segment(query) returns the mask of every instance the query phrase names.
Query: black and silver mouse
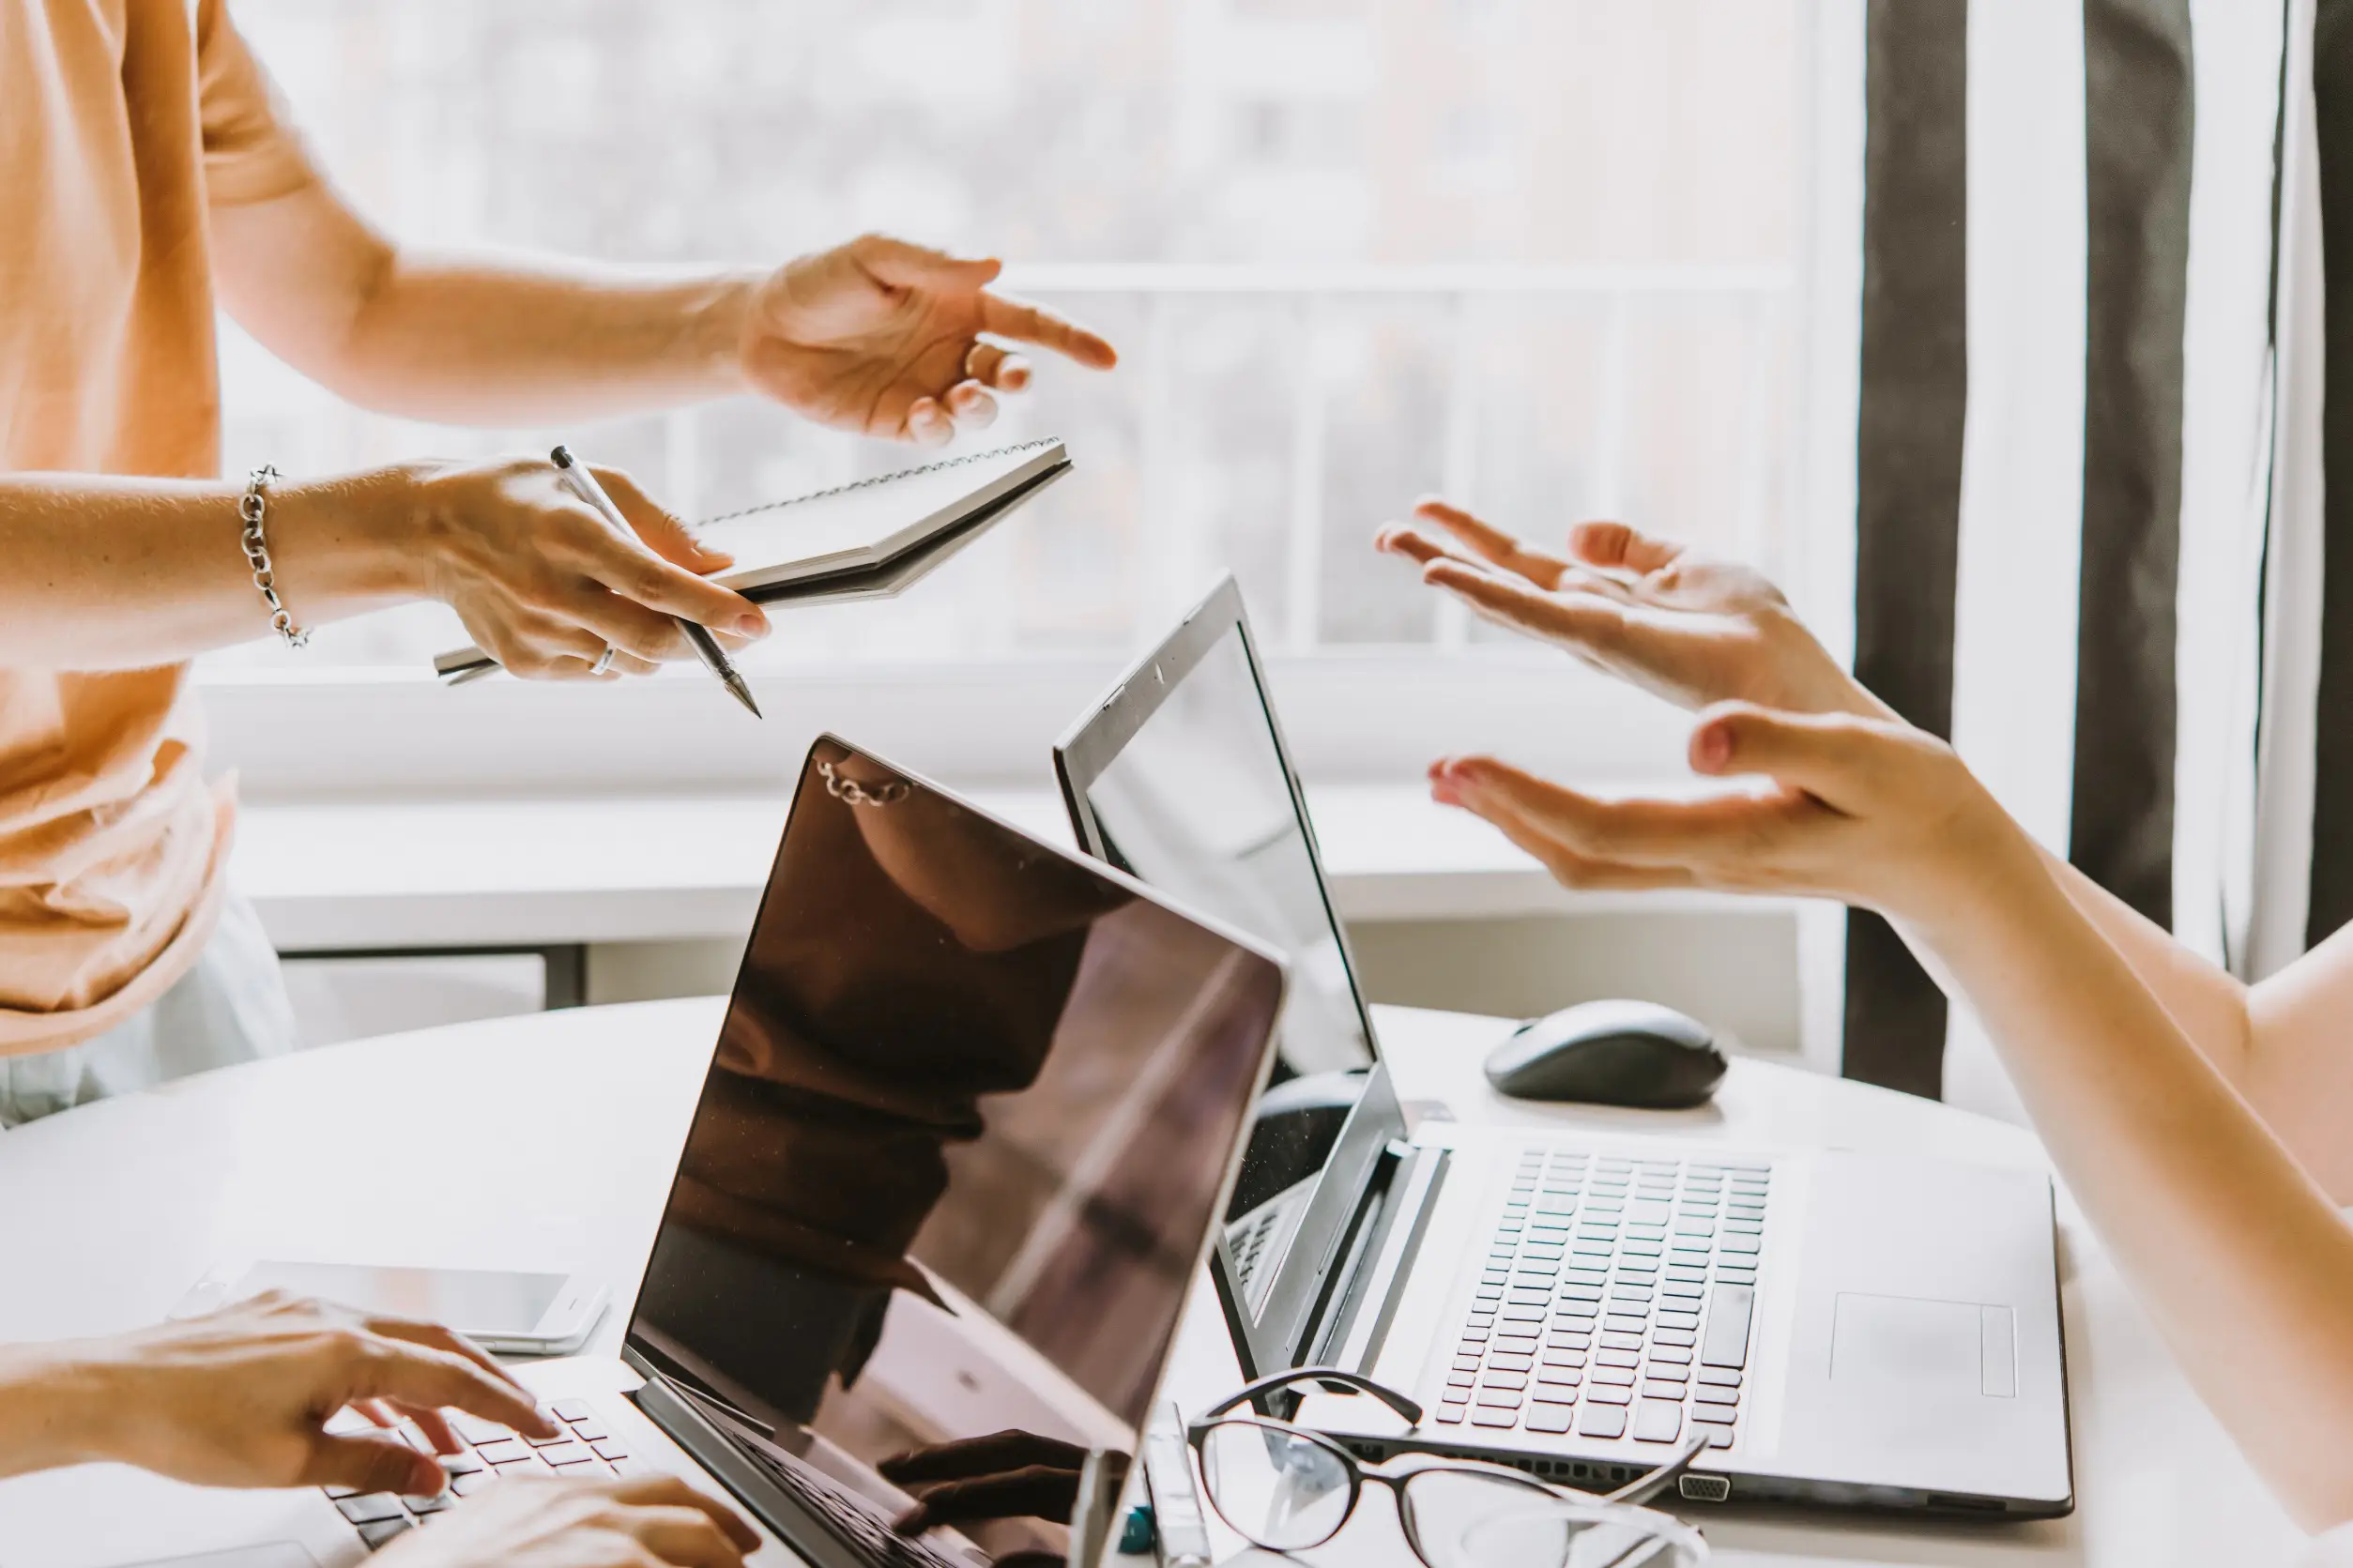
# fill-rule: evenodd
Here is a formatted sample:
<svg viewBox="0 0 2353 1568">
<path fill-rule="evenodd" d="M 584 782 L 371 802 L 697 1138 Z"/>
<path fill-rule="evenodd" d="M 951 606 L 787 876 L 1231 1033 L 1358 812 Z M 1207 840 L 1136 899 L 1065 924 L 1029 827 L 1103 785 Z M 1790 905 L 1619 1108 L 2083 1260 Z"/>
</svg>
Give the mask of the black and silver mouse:
<svg viewBox="0 0 2353 1568">
<path fill-rule="evenodd" d="M 1688 1108 L 1704 1103 L 1726 1073 L 1726 1059 L 1704 1027 L 1674 1010 L 1638 1000 L 1601 1000 L 1578 1005 L 1524 1024 L 1488 1056 L 1485 1073 L 1497 1091 L 1519 1098 L 1662 1109 Z"/>
</svg>

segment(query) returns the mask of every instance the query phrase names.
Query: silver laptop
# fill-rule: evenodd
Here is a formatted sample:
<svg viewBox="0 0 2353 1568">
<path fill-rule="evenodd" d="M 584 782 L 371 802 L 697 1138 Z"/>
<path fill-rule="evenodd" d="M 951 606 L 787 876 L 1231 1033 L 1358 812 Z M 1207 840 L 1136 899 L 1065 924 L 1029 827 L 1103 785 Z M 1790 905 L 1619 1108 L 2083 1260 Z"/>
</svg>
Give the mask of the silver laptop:
<svg viewBox="0 0 2353 1568">
<path fill-rule="evenodd" d="M 1322 877 L 1304 792 L 1287 756 L 1237 586 L 1228 578 L 1056 748 L 1057 768 L 1077 838 L 1092 853 L 1261 936 L 1291 956 L 1292 990 L 1279 1027 L 1277 1080 L 1263 1102 L 1213 1266 L 1238 1353 L 1251 1376 L 1299 1364 L 1341 1364 L 1407 1392 L 1434 1413 L 1413 1432 L 1370 1418 L 1367 1400 L 1316 1396 L 1306 1417 L 1350 1438 L 1367 1454 L 1405 1448 L 1473 1454 L 1575 1483 L 1626 1480 L 1698 1429 L 1714 1446 L 1681 1486 L 1692 1500 L 1755 1499 L 2009 1517 L 2066 1514 L 2072 1492 L 2051 1187 L 2044 1176 L 1943 1162 L 1728 1147 L 1662 1136 L 1540 1135 L 1427 1121 L 1410 1135 Z"/>
<path fill-rule="evenodd" d="M 448 1462 L 462 1495 L 525 1474 L 669 1470 L 734 1499 L 770 1538 L 758 1560 L 848 1568 L 982 1568 L 1013 1554 L 1045 1553 L 1085 1568 L 1099 1558 L 1122 1469 L 1104 1456 L 1132 1454 L 1232 1180 L 1285 983 L 1278 959 L 1092 861 L 1046 846 L 888 764 L 827 738 L 809 755 L 618 1360 L 582 1356 L 521 1372 L 566 1434 L 544 1445 L 463 1417 L 468 1453 Z M 198 1490 L 107 1466 L 0 1486 L 0 1559 L 10 1568 L 76 1568 L 174 1559 L 197 1568 L 343 1568 L 437 1515 L 449 1499 Z M 910 1535 L 894 1530 L 914 1499 L 888 1478 L 906 1455 L 925 1455 L 934 1480 L 1042 1463 L 1077 1476 L 1070 1520 L 978 1515 Z M 1014 1447 L 971 1454 L 959 1441 L 1001 1433 Z"/>
</svg>

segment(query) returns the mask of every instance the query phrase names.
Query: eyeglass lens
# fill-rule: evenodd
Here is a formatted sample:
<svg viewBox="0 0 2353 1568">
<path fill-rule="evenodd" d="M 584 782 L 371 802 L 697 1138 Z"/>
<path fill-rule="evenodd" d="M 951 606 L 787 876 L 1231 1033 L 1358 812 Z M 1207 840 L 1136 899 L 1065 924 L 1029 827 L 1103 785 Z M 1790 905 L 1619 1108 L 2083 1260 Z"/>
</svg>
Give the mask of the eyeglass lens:
<svg viewBox="0 0 2353 1568">
<path fill-rule="evenodd" d="M 1706 1558 L 1704 1550 L 1661 1531 L 1630 1511 L 1523 1508 L 1498 1512 L 1472 1524 L 1458 1540 L 1453 1568 L 1694 1568 Z"/>
<path fill-rule="evenodd" d="M 1205 1491 L 1214 1508 L 1234 1530 L 1261 1547 L 1292 1551 L 1322 1544 L 1337 1533 L 1352 1507 L 1352 1480 L 1346 1460 L 1322 1443 L 1304 1434 L 1249 1421 L 1225 1421 L 1211 1426 L 1202 1438 L 1200 1455 Z"/>
</svg>

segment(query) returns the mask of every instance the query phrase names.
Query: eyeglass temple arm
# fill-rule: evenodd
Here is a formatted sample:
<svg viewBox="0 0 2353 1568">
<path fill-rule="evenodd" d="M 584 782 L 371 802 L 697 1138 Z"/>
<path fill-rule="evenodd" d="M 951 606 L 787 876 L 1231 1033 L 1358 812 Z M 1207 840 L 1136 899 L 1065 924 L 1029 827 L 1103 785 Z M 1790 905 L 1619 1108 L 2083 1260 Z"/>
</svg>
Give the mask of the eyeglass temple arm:
<svg viewBox="0 0 2353 1568">
<path fill-rule="evenodd" d="M 1662 1465 L 1605 1497 L 1602 1500 L 1609 1503 L 1638 1505 L 1648 1501 L 1677 1481 L 1707 1448 L 1709 1439 L 1705 1433 L 1694 1433 L 1681 1451 Z"/>
<path fill-rule="evenodd" d="M 1203 1420 L 1218 1417 L 1245 1403 L 1254 1403 L 1261 1396 L 1302 1382 L 1317 1382 L 1331 1389 L 1367 1394 L 1378 1400 L 1411 1424 L 1418 1424 L 1424 1416 L 1423 1408 L 1405 1395 L 1354 1373 L 1337 1368 L 1312 1367 L 1291 1370 L 1259 1378 L 1225 1399 L 1202 1415 Z"/>
</svg>

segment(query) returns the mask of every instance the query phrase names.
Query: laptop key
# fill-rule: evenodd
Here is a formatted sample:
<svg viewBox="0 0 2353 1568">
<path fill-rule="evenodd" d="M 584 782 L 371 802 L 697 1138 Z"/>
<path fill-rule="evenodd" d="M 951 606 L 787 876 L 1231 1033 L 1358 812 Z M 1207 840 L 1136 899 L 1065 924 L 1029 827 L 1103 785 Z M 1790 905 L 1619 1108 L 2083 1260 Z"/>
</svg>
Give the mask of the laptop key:
<svg viewBox="0 0 2353 1568">
<path fill-rule="evenodd" d="M 1529 1377 L 1525 1372 L 1504 1371 L 1489 1371 L 1482 1376 L 1479 1386 L 1483 1391 L 1496 1389 L 1517 1391 L 1525 1390 Z"/>
<path fill-rule="evenodd" d="M 1477 1392 L 1475 1404 L 1482 1407 L 1511 1410 L 1516 1410 L 1524 1401 L 1524 1396 L 1521 1393 L 1510 1390 L 1483 1389 Z"/>
<path fill-rule="evenodd" d="M 1627 1427 L 1626 1410 L 1607 1406 L 1587 1405 L 1579 1418 L 1577 1431 L 1580 1436 L 1607 1439 L 1623 1437 Z"/>
<path fill-rule="evenodd" d="M 1651 1337 L 1652 1344 L 1688 1347 L 1696 1344 L 1697 1336 L 1693 1331 L 1670 1328 L 1660 1328 L 1653 1331 Z"/>
<path fill-rule="evenodd" d="M 546 1464 L 559 1468 L 587 1462 L 595 1456 L 588 1445 L 575 1441 L 539 1449 L 539 1457 Z"/>
<path fill-rule="evenodd" d="M 621 1440 L 607 1438 L 592 1442 L 590 1446 L 599 1457 L 609 1462 L 626 1461 L 630 1456 Z"/>
<path fill-rule="evenodd" d="M 1554 1403 L 1537 1403 L 1530 1406 L 1525 1414 L 1524 1425 L 1527 1430 L 1539 1433 L 1565 1434 L 1569 1431 L 1573 1413 L 1573 1406 Z"/>
<path fill-rule="evenodd" d="M 1641 1361 L 1639 1348 L 1620 1348 L 1613 1347 L 1606 1347 L 1593 1353 L 1596 1365 L 1628 1368 L 1639 1365 Z"/>
<path fill-rule="evenodd" d="M 451 1410 L 445 1413 L 454 1430 L 468 1442 L 477 1445 L 514 1438 L 514 1432 L 503 1424 L 460 1411 Z"/>
<path fill-rule="evenodd" d="M 444 1511 L 452 1506 L 456 1500 L 453 1496 L 446 1493 L 431 1497 L 405 1496 L 402 1500 L 411 1514 L 425 1515 Z"/>
<path fill-rule="evenodd" d="M 452 1476 L 451 1484 L 451 1493 L 460 1498 L 474 1496 L 489 1487 L 497 1480 L 497 1472 L 494 1469 L 485 1469 Z"/>
<path fill-rule="evenodd" d="M 1673 1401 L 1679 1408 L 1685 1393 L 1683 1386 L 1677 1383 L 1646 1380 L 1640 1385 L 1639 1393 L 1646 1402 Z"/>
<path fill-rule="evenodd" d="M 1532 1370 L 1536 1362 L 1536 1356 L 1529 1354 L 1511 1354 L 1498 1351 L 1490 1354 L 1486 1360 L 1486 1364 L 1490 1370 L 1505 1372 L 1526 1372 Z M 1457 1362 L 1457 1369 L 1462 1369 L 1462 1362 Z"/>
<path fill-rule="evenodd" d="M 1741 1372 L 1726 1368 L 1702 1367 L 1697 1370 L 1697 1380 L 1705 1384 L 1734 1388 L 1741 1386 L 1744 1378 Z"/>
<path fill-rule="evenodd" d="M 379 1492 L 354 1496 L 337 1500 L 336 1508 L 353 1525 L 361 1525 L 402 1517 L 404 1512 L 398 1498 L 389 1493 Z"/>
<path fill-rule="evenodd" d="M 568 1399 L 554 1402 L 550 1408 L 558 1418 L 569 1423 L 574 1423 L 591 1419 L 593 1412 L 591 1408 L 585 1400 Z"/>
<path fill-rule="evenodd" d="M 1637 1380 L 1635 1372 L 1631 1367 L 1596 1366 L 1588 1369 L 1589 1380 L 1595 1385 L 1631 1386 Z"/>
<path fill-rule="evenodd" d="M 531 1455 L 531 1449 L 520 1440 L 509 1439 L 479 1443 L 474 1450 L 478 1457 L 494 1465 L 513 1463 L 529 1459 Z"/>
<path fill-rule="evenodd" d="M 363 1543 L 372 1553 L 396 1537 L 413 1528 L 412 1522 L 405 1517 L 373 1523 L 360 1527 L 359 1533 Z"/>
<path fill-rule="evenodd" d="M 1739 1401 L 1741 1391 L 1736 1388 L 1703 1383 L 1693 1385 L 1693 1396 L 1697 1402 L 1707 1405 L 1726 1407 L 1736 1405 Z"/>
<path fill-rule="evenodd" d="M 1730 1427 L 1735 1423 L 1736 1416 L 1734 1409 L 1731 1407 L 1707 1404 L 1694 1404 L 1689 1411 L 1690 1419 L 1697 1423 Z"/>
<path fill-rule="evenodd" d="M 1472 1423 L 1484 1427 L 1500 1428 L 1509 1428 L 1517 1424 L 1520 1413 L 1515 1409 L 1495 1408 L 1482 1406 L 1472 1409 L 1470 1416 Z"/>
<path fill-rule="evenodd" d="M 1466 1420 L 1467 1408 L 1459 1405 L 1442 1405 L 1437 1413 L 1437 1418 L 1440 1423 L 1449 1424 L 1460 1424 Z"/>
<path fill-rule="evenodd" d="M 1750 1286 L 1737 1285 L 1718 1285 L 1710 1295 L 1705 1339 L 1701 1347 L 1700 1361 L 1705 1365 L 1738 1368 L 1745 1364 L 1754 1292 Z"/>
<path fill-rule="evenodd" d="M 1673 1442 L 1680 1433 L 1682 1413 L 1680 1405 L 1645 1397 L 1635 1409 L 1632 1435 L 1636 1441 L 1660 1443 Z"/>
</svg>

